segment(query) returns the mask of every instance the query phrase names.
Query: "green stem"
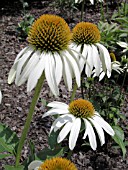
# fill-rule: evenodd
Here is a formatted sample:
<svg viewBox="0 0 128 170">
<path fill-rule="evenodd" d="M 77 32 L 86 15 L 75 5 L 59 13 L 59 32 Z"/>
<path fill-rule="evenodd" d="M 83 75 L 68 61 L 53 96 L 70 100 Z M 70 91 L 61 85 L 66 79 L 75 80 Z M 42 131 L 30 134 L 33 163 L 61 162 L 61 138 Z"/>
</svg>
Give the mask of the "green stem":
<svg viewBox="0 0 128 170">
<path fill-rule="evenodd" d="M 25 140 L 26 137 L 29 129 L 30 127 L 30 125 L 33 115 L 36 104 L 41 90 L 45 77 L 44 72 L 38 81 L 37 85 L 36 86 L 35 91 L 30 107 L 29 112 L 27 116 L 24 128 L 22 132 L 22 133 L 18 146 L 16 157 L 16 161 L 15 166 L 17 167 L 19 164 L 20 159 L 22 150 Z"/>
<path fill-rule="evenodd" d="M 83 14 L 84 10 L 85 0 L 82 1 L 81 14 L 81 21 L 83 21 Z"/>
<path fill-rule="evenodd" d="M 75 82 L 73 89 L 73 90 L 70 101 L 71 103 L 74 99 L 76 94 L 77 87 L 77 83 Z"/>
</svg>

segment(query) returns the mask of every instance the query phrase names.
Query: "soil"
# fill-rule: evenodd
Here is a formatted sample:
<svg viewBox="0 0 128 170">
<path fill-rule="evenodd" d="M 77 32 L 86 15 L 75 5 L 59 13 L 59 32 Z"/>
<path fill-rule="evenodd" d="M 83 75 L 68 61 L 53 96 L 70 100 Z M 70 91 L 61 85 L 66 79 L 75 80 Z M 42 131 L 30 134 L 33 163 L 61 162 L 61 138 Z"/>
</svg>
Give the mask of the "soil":
<svg viewBox="0 0 128 170">
<path fill-rule="evenodd" d="M 0 53 L 0 84 L 3 96 L 2 103 L 0 106 L 0 122 L 4 123 L 17 133 L 18 137 L 20 137 L 26 118 L 26 117 L 33 93 L 33 92 L 27 94 L 26 89 L 26 84 L 18 87 L 13 83 L 12 85 L 8 85 L 7 80 L 8 74 L 10 69 L 13 64 L 15 58 L 19 51 L 26 46 L 27 42 L 26 40 L 22 41 L 19 40 L 17 31 L 16 30 L 19 22 L 22 21 L 23 15 L 22 5 L 20 1 L 10 1 L 4 0 L 1 9 L 0 35 L 1 39 Z M 93 151 L 88 147 L 84 147 L 80 148 L 79 146 L 75 148 L 72 155 L 71 160 L 75 163 L 79 170 L 123 170 L 121 169 L 128 170 L 128 151 L 124 160 L 120 149 L 114 149 L 110 143 L 107 149 L 104 147 L 98 147 L 97 151 Z M 70 97 L 71 93 L 67 91 L 62 81 L 60 85 L 60 96 L 55 98 L 49 94 L 49 90 L 46 81 L 41 92 L 39 100 L 36 106 L 35 111 L 28 135 L 27 139 L 31 139 L 35 144 L 37 152 L 44 148 L 47 144 L 47 140 L 52 120 L 50 117 L 42 120 L 42 114 L 47 110 L 43 106 L 41 100 L 42 98 L 49 102 L 55 100 L 64 102 L 68 104 Z M 29 2 L 29 6 L 27 9 L 27 13 L 31 14 L 36 18 L 45 13 L 56 14 L 62 16 L 68 23 L 71 28 L 77 23 L 79 22 L 80 12 L 77 10 L 71 15 L 67 7 L 60 8 L 55 6 L 55 1 L 49 0 L 48 1 L 44 0 L 40 1 L 34 0 Z M 90 6 L 86 11 L 86 15 L 84 20 L 91 22 L 96 23 L 100 20 L 100 12 L 98 8 L 94 8 L 94 6 Z M 128 95 L 125 91 L 125 99 L 124 106 L 122 109 L 123 114 L 128 118 Z M 10 164 L 11 166 L 14 162 L 13 158 L 9 157 L 8 159 L 0 160 L 0 170 L 2 170 L 3 165 Z M 21 162 L 26 158 L 29 152 L 28 144 L 26 141 L 22 154 Z M 115 10 L 116 6 L 114 4 L 110 9 L 111 13 Z M 127 120 L 121 123 L 124 128 L 128 122 Z M 128 132 L 125 128 L 125 132 L 126 140 L 128 137 Z M 79 88 L 76 96 L 81 96 Z"/>
</svg>

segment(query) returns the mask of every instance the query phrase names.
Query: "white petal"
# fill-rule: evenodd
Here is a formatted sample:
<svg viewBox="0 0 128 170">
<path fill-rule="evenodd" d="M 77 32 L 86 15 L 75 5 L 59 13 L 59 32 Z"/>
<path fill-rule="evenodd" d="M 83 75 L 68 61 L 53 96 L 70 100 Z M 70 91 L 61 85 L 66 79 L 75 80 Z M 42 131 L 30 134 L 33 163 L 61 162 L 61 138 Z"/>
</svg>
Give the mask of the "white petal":
<svg viewBox="0 0 128 170">
<path fill-rule="evenodd" d="M 57 141 L 59 143 L 67 136 L 71 129 L 73 122 L 67 122 L 60 132 L 58 136 Z"/>
<path fill-rule="evenodd" d="M 76 144 L 77 139 L 80 131 L 81 123 L 81 119 L 80 118 L 76 118 L 76 119 L 73 123 L 73 127 L 72 125 L 71 130 L 69 138 L 69 147 L 72 151 L 73 150 Z"/>
<path fill-rule="evenodd" d="M 99 124 L 94 120 L 92 119 L 94 118 L 89 118 L 90 122 L 91 121 L 95 128 L 98 134 L 101 144 L 102 146 L 105 142 L 104 131 L 103 130 Z"/>
<path fill-rule="evenodd" d="M 99 77 L 99 81 L 100 81 L 104 78 L 105 74 L 104 70 L 103 73 L 102 71 Z"/>
<path fill-rule="evenodd" d="M 127 48 L 128 46 L 128 44 L 124 42 L 119 41 L 118 43 L 117 41 L 117 44 L 124 48 Z"/>
<path fill-rule="evenodd" d="M 72 69 L 74 73 L 76 80 L 76 84 L 77 82 L 78 87 L 80 87 L 80 70 L 78 64 L 78 62 L 75 56 L 71 50 L 69 48 L 67 53 L 67 50 L 65 56 L 70 63 L 72 67 Z"/>
<path fill-rule="evenodd" d="M 29 57 L 30 58 L 33 51 L 29 50 L 27 50 L 26 53 L 24 53 L 22 57 L 19 59 L 16 71 L 16 76 L 15 83 L 17 86 L 20 79 L 20 75 L 22 71 L 24 66 L 26 63 L 27 62 L 29 61 Z"/>
<path fill-rule="evenodd" d="M 64 81 L 66 85 L 67 86 L 69 91 L 71 91 L 72 87 L 72 71 L 71 66 L 68 60 L 66 60 L 68 59 L 64 57 L 66 56 L 61 56 L 63 60 L 63 75 Z"/>
<path fill-rule="evenodd" d="M 43 114 L 42 118 L 43 118 L 50 115 L 50 116 L 58 114 L 66 114 L 70 112 L 66 109 L 67 110 L 61 109 L 50 109 L 49 111 Z"/>
<path fill-rule="evenodd" d="M 28 62 L 24 68 L 22 73 L 21 74 L 18 84 L 19 86 L 25 82 L 28 78 L 29 75 L 33 70 L 37 64 L 39 60 L 40 56 L 40 52 L 38 51 L 36 51 L 31 57 Z"/>
<path fill-rule="evenodd" d="M 28 78 L 27 87 L 27 91 L 31 91 L 34 87 L 35 89 L 36 83 L 37 85 L 38 80 L 41 76 L 44 70 L 45 66 L 45 57 L 48 57 L 46 55 L 42 53 L 40 57 L 40 60 L 39 61 L 33 70 L 30 74 Z"/>
<path fill-rule="evenodd" d="M 31 47 L 30 49 L 29 45 L 28 47 L 23 48 L 19 53 L 15 59 L 14 64 L 18 61 L 21 56 L 22 58 L 22 56 L 26 51 L 31 50 L 33 51 Z"/>
<path fill-rule="evenodd" d="M 109 135 L 114 136 L 114 134 L 115 134 L 113 129 L 112 128 L 103 118 L 98 116 L 94 116 L 93 119 L 106 131 Z"/>
<path fill-rule="evenodd" d="M 110 73 L 111 71 L 111 60 L 108 50 L 102 45 L 98 43 L 96 43 L 96 45 L 99 49 L 101 62 L 102 62 L 102 67 L 105 72 L 106 70 L 107 69 Z"/>
<path fill-rule="evenodd" d="M 86 45 L 87 51 L 87 60 L 88 64 L 86 64 L 85 68 L 85 72 L 87 76 L 87 77 L 91 77 L 93 66 L 93 58 L 94 56 L 95 58 L 95 54 L 93 57 L 93 53 L 92 49 L 93 50 L 91 46 L 90 45 Z"/>
<path fill-rule="evenodd" d="M 63 115 L 56 119 L 53 123 L 51 127 L 50 132 L 50 134 L 53 129 L 54 129 L 54 133 L 55 132 L 62 127 L 65 123 L 69 122 L 73 122 L 75 118 L 74 116 L 70 114 L 65 114 L 67 115 Z"/>
<path fill-rule="evenodd" d="M 67 104 L 60 102 L 54 101 L 50 103 L 46 106 L 51 107 L 61 109 L 68 109 L 69 106 Z"/>
<path fill-rule="evenodd" d="M 91 3 L 94 4 L 94 0 L 90 0 Z"/>
<path fill-rule="evenodd" d="M 88 49 L 88 45 L 84 44 L 82 54 L 83 55 L 85 59 L 87 59 Z"/>
<path fill-rule="evenodd" d="M 86 129 L 83 137 L 84 140 L 88 134 L 90 144 L 92 149 L 95 150 L 96 150 L 97 146 L 96 137 L 93 129 L 92 126 L 88 120 L 84 119 L 83 118 L 85 125 Z"/>
<path fill-rule="evenodd" d="M 60 82 L 62 77 L 62 73 L 63 67 L 61 58 L 57 52 L 55 55 L 54 53 L 55 63 L 56 67 L 55 68 L 55 76 L 57 84 L 58 86 Z"/>
<path fill-rule="evenodd" d="M 45 74 L 48 84 L 49 85 L 50 89 L 55 96 L 59 95 L 59 91 L 56 80 L 55 75 L 55 61 L 52 55 L 52 54 L 49 53 L 49 55 L 48 53 L 45 59 L 46 60 L 45 65 Z"/>
<path fill-rule="evenodd" d="M 101 63 L 100 59 L 97 48 L 93 45 L 92 46 L 93 60 L 93 66 L 94 64 L 96 76 L 99 76 L 100 72 Z"/>
<path fill-rule="evenodd" d="M 33 161 L 29 164 L 28 169 L 29 170 L 35 170 L 35 168 L 39 167 L 42 163 L 42 161 L 34 160 L 36 161 Z"/>
<path fill-rule="evenodd" d="M 8 84 L 10 84 L 14 81 L 16 74 L 16 69 L 18 64 L 18 60 L 12 67 L 9 72 L 8 79 Z"/>
</svg>

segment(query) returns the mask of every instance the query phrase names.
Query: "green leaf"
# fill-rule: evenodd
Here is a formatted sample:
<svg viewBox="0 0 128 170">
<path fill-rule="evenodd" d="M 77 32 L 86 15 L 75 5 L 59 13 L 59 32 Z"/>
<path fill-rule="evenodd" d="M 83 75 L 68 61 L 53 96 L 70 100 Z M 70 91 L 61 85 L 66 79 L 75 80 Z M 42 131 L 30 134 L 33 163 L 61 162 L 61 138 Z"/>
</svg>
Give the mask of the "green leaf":
<svg viewBox="0 0 128 170">
<path fill-rule="evenodd" d="M 7 158 L 5 157 L 14 156 L 11 154 L 0 154 L 0 159 Z"/>
<path fill-rule="evenodd" d="M 123 154 L 123 158 L 124 158 L 126 153 L 125 142 L 123 142 L 124 140 L 124 133 L 122 129 L 118 126 L 113 126 L 114 132 L 115 130 L 115 135 L 112 137 L 117 144 L 119 145 L 121 149 Z"/>
<path fill-rule="evenodd" d="M 65 148 L 62 148 L 59 144 L 58 147 L 54 148 L 54 150 L 48 149 L 50 148 L 45 148 L 41 151 L 36 154 L 36 159 L 42 160 L 42 161 L 47 159 L 50 158 L 59 156 L 63 156 L 65 152 L 64 149 Z"/>
<path fill-rule="evenodd" d="M 48 138 L 48 144 L 51 149 L 54 149 L 56 147 L 57 143 L 57 139 L 59 132 L 59 131 L 56 132 L 52 131 L 52 132 Z"/>
<path fill-rule="evenodd" d="M 5 170 L 24 170 L 24 167 L 25 166 L 21 165 L 17 167 L 8 165 L 4 165 Z"/>
<path fill-rule="evenodd" d="M 15 148 L 19 140 L 15 132 L 13 132 L 10 128 L 5 125 L 0 123 L 0 152 L 9 152 L 13 154 L 15 153 Z"/>
</svg>

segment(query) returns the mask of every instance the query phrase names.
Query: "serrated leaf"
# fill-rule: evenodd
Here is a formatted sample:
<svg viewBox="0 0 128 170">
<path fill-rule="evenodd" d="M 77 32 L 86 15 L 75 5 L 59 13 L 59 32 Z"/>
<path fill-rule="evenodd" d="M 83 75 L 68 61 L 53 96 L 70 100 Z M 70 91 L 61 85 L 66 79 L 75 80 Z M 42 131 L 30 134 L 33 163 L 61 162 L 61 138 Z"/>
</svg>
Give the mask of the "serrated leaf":
<svg viewBox="0 0 128 170">
<path fill-rule="evenodd" d="M 21 165 L 17 167 L 8 165 L 4 165 L 5 170 L 24 170 L 24 167 L 25 166 Z"/>
<path fill-rule="evenodd" d="M 5 152 L 3 151 L 9 152 L 14 154 L 15 152 L 15 148 L 19 140 L 15 132 L 13 132 L 10 128 L 5 125 L 0 123 L 0 152 Z"/>
<path fill-rule="evenodd" d="M 124 133 L 122 129 L 118 126 L 113 126 L 113 130 L 115 131 L 115 135 L 112 137 L 116 143 L 120 146 L 121 149 L 123 154 L 123 159 L 125 157 L 126 151 L 124 140 Z"/>
</svg>

